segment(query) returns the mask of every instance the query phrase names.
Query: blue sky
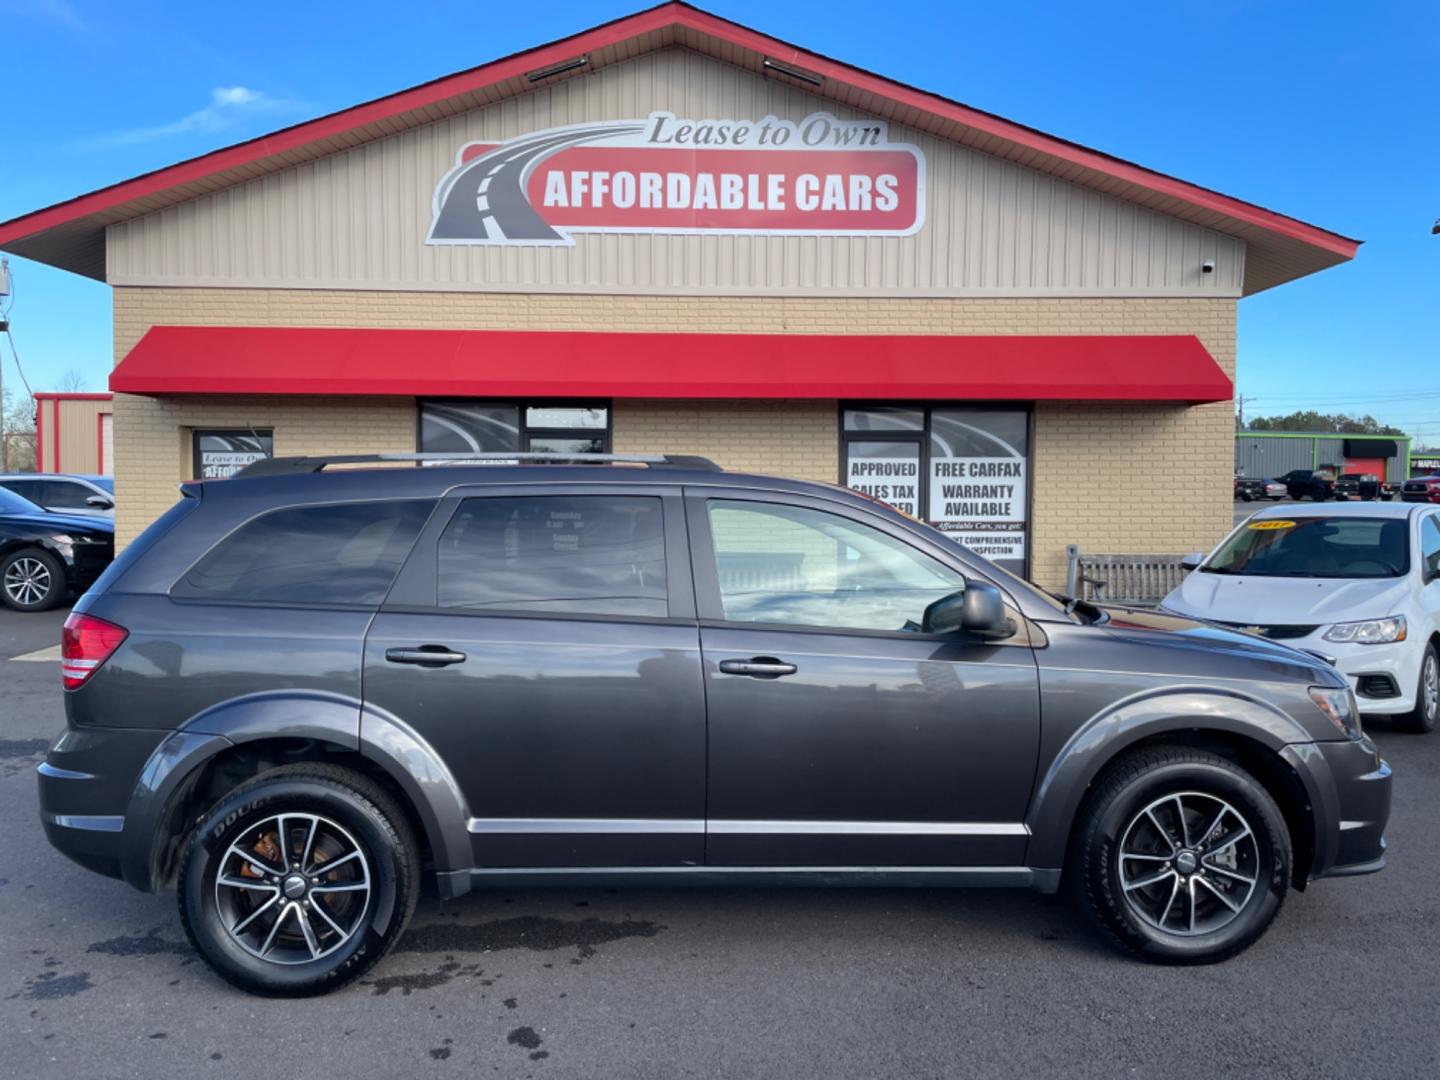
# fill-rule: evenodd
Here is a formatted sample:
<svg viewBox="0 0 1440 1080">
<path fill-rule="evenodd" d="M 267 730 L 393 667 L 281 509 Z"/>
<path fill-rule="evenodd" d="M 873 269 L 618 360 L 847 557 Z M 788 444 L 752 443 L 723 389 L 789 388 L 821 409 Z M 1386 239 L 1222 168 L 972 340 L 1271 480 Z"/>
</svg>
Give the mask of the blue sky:
<svg viewBox="0 0 1440 1080">
<path fill-rule="evenodd" d="M 1440 3 L 1275 3 L 1217 0 L 1204 4 L 947 3 L 900 0 L 876 3 L 713 0 L 706 8 L 797 44 L 1366 241 L 1355 262 L 1241 301 L 1238 386 L 1256 415 L 1307 407 L 1365 412 L 1440 444 L 1440 239 L 1429 230 L 1440 211 Z M 130 0 L 0 0 L 0 116 L 0 220 L 199 153 L 499 57 L 647 6 L 642 3 L 342 3 L 165 4 Z M 108 287 L 12 257 L 16 290 L 11 326 L 33 388 L 57 389 L 68 371 L 80 372 L 88 389 L 103 389 L 112 358 Z M 4 378 L 16 378 L 7 349 Z"/>
</svg>

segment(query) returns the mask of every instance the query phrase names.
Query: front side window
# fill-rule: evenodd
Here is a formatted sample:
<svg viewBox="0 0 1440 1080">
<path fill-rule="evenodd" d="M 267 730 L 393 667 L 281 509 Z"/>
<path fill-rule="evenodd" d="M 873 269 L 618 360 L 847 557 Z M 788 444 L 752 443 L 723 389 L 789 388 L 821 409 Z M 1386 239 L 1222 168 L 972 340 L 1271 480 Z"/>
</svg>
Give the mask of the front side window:
<svg viewBox="0 0 1440 1080">
<path fill-rule="evenodd" d="M 171 591 L 172 597 L 222 602 L 374 606 L 382 602 L 434 503 L 428 499 L 307 506 L 272 511 L 254 518 L 224 538 L 186 573 Z"/>
<path fill-rule="evenodd" d="M 1404 518 L 1310 517 L 1297 516 L 1292 519 L 1273 518 L 1253 520 L 1233 533 L 1200 569 L 1208 573 L 1273 577 L 1382 578 L 1401 576 L 1409 571 L 1408 523 Z"/>
<path fill-rule="evenodd" d="M 584 495 L 470 498 L 464 501 L 439 538 L 437 606 L 474 611 L 661 617 L 669 615 L 662 500 L 651 496 Z"/>
<path fill-rule="evenodd" d="M 45 497 L 43 505 L 59 509 L 90 509 L 87 499 L 99 494 L 85 485 L 68 481 L 50 481 L 45 486 Z"/>
<path fill-rule="evenodd" d="M 1421 552 L 1425 571 L 1430 577 L 1440 576 L 1440 518 L 1432 514 L 1425 519 L 1421 528 Z"/>
<path fill-rule="evenodd" d="M 918 631 L 926 606 L 965 587 L 964 576 L 904 542 L 874 528 L 828 512 L 770 503 L 711 499 L 708 509 L 724 617 L 729 621 L 786 624 L 857 630 Z"/>
</svg>

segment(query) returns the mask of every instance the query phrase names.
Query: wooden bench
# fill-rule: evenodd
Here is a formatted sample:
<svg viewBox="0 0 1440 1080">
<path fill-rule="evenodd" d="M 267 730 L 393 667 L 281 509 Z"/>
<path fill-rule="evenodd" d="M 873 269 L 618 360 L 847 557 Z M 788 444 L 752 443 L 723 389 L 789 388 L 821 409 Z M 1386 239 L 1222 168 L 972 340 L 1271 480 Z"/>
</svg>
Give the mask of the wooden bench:
<svg viewBox="0 0 1440 1080">
<path fill-rule="evenodd" d="M 1183 564 L 1184 556 L 1152 554 L 1086 554 L 1078 544 L 1067 545 L 1067 594 L 1090 602 L 1151 607 L 1157 606 L 1165 596 L 1180 584 L 1190 569 Z"/>
</svg>

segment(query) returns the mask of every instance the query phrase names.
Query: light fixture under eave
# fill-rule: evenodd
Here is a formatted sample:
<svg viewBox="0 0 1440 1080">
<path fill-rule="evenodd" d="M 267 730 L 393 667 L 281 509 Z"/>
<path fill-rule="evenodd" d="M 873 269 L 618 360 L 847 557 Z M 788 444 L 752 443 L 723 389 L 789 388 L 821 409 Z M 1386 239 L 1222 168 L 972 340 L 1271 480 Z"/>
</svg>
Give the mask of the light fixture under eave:
<svg viewBox="0 0 1440 1080">
<path fill-rule="evenodd" d="M 525 77 L 529 82 L 537 82 L 570 71 L 587 66 L 589 62 L 589 55 L 583 55 L 543 68 L 527 73 Z"/>
<path fill-rule="evenodd" d="M 763 67 L 780 74 L 817 86 L 822 85 L 824 79 L 821 75 L 811 72 L 765 57 L 763 61 Z"/>
</svg>

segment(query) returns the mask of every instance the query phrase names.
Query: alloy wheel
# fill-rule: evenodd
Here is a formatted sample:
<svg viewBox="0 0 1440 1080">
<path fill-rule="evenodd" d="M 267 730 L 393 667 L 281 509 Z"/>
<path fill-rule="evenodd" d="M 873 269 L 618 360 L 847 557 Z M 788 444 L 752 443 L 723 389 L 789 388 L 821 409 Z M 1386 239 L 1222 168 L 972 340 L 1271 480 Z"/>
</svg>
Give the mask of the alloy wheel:
<svg viewBox="0 0 1440 1080">
<path fill-rule="evenodd" d="M 215 884 L 215 898 L 221 921 L 231 939 L 249 954 L 265 961 L 282 964 L 307 963 L 329 955 L 345 945 L 363 926 L 370 903 L 372 875 L 367 855 L 350 833 L 333 821 L 314 814 L 290 813 L 274 815 L 246 829 L 221 858 Z"/>
<path fill-rule="evenodd" d="M 51 571 L 42 561 L 33 557 L 23 556 L 11 562 L 5 571 L 4 586 L 7 596 L 18 606 L 29 607 L 42 603 L 49 593 L 53 583 Z"/>
<path fill-rule="evenodd" d="M 1422 675 L 1422 692 L 1426 720 L 1432 722 L 1436 719 L 1437 709 L 1440 705 L 1440 663 L 1433 652 L 1427 652 L 1424 663 Z"/>
<path fill-rule="evenodd" d="M 1261 854 L 1257 837 L 1243 815 L 1223 799 L 1202 792 L 1188 791 L 1167 795 L 1149 804 L 1133 817 L 1122 837 L 1118 856 L 1120 881 L 1127 906 L 1146 924 L 1168 935 L 1195 936 L 1219 931 L 1237 918 L 1254 892 L 1260 876 Z"/>
</svg>

